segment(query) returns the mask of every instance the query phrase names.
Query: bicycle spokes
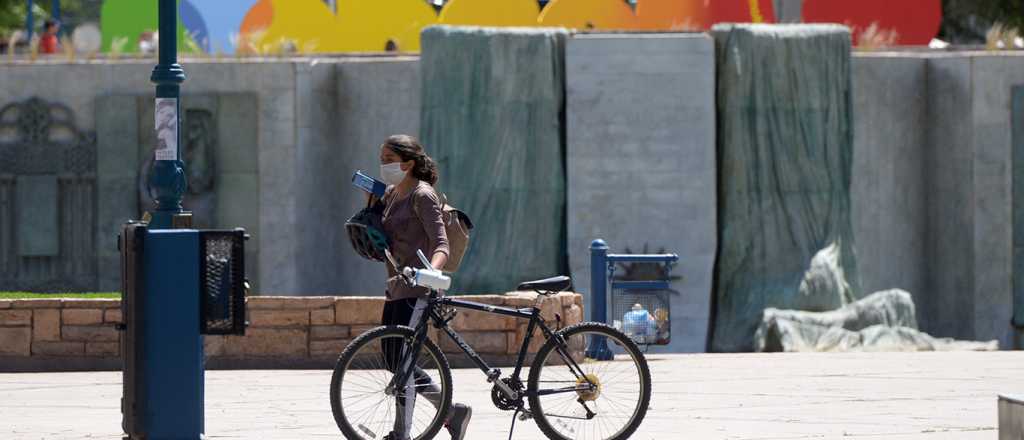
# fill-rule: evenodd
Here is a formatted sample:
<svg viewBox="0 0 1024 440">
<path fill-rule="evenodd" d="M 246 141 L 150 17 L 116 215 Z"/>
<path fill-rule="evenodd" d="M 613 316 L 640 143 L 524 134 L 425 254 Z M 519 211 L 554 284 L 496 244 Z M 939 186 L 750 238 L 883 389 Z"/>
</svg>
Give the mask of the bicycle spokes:
<svg viewBox="0 0 1024 440">
<path fill-rule="evenodd" d="M 432 424 L 440 411 L 439 406 L 442 400 L 442 390 L 438 385 L 441 381 L 439 374 L 439 362 L 427 350 L 421 350 L 414 365 L 408 359 L 409 339 L 398 335 L 386 335 L 378 341 L 364 345 L 348 364 L 340 388 L 340 402 L 346 418 L 355 430 L 366 439 L 380 439 L 393 430 L 407 432 L 411 438 L 416 438 Z M 395 371 L 412 371 L 404 384 L 395 380 Z"/>
<path fill-rule="evenodd" d="M 564 350 L 552 350 L 545 354 L 537 385 L 537 394 L 540 407 L 531 409 L 544 415 L 558 434 L 566 438 L 583 440 L 614 438 L 631 423 L 641 405 L 643 382 L 643 376 L 638 366 L 639 362 L 623 346 L 623 342 L 607 336 L 584 331 L 568 335 Z M 585 357 L 593 343 L 606 344 L 615 356 L 612 360 L 602 361 Z"/>
</svg>

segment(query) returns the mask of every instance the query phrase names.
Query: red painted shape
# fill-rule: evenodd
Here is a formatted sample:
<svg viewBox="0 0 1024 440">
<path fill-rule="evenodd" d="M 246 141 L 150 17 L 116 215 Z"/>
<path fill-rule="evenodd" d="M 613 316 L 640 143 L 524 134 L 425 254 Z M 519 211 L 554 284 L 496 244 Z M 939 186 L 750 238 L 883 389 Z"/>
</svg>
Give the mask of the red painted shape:
<svg viewBox="0 0 1024 440">
<path fill-rule="evenodd" d="M 853 42 L 857 42 L 860 34 L 873 23 L 877 23 L 881 30 L 898 32 L 897 43 L 901 45 L 926 45 L 937 35 L 942 19 L 941 0 L 803 0 L 803 21 L 809 23 L 837 23 L 849 25 L 853 30 Z"/>
</svg>

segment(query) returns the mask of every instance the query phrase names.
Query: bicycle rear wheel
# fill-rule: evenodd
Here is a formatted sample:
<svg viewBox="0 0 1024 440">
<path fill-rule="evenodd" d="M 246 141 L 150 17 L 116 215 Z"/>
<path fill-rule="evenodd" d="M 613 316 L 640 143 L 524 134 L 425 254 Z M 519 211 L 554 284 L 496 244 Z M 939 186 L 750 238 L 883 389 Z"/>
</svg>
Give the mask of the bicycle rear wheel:
<svg viewBox="0 0 1024 440">
<path fill-rule="evenodd" d="M 554 440 L 625 440 L 639 427 L 646 414 L 651 396 L 651 379 L 646 359 L 633 341 L 623 333 L 605 324 L 591 322 L 574 325 L 559 332 L 565 342 L 551 337 L 539 350 L 531 367 L 528 384 L 530 410 L 538 426 L 547 437 Z M 616 355 L 611 360 L 601 361 L 588 356 L 604 344 Z"/>
<path fill-rule="evenodd" d="M 347 439 L 378 440 L 399 427 L 407 427 L 410 438 L 420 440 L 433 438 L 443 425 L 452 400 L 452 382 L 449 364 L 437 345 L 429 338 L 424 341 L 417 356 L 415 377 L 411 385 L 415 392 L 404 393 L 401 387 L 397 390 L 388 388 L 404 359 L 401 354 L 409 352 L 414 339 L 414 329 L 398 326 L 383 326 L 371 330 L 353 340 L 339 356 L 332 378 L 330 396 L 332 411 L 337 424 Z M 411 415 L 406 417 L 399 416 L 404 407 L 412 407 Z"/>
</svg>

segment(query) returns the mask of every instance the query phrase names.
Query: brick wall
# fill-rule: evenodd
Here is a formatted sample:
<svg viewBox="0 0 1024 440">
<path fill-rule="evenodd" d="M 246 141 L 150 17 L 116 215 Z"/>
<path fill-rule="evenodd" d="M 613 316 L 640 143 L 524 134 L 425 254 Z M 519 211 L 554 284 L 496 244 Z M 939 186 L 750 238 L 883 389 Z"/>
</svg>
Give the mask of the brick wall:
<svg viewBox="0 0 1024 440">
<path fill-rule="evenodd" d="M 351 340 L 379 323 L 384 301 L 379 297 L 276 297 L 260 296 L 247 299 L 249 325 L 244 336 L 205 336 L 204 342 L 208 368 L 331 368 L 338 355 Z M 0 371 L 108 370 L 120 368 L 119 345 L 121 334 L 114 326 L 121 321 L 120 300 L 31 299 L 27 300 L 0 300 Z M 512 365 L 524 337 L 527 321 L 513 318 L 461 309 L 451 325 L 488 361 L 498 366 Z M 579 294 L 563 293 L 544 300 L 541 314 L 554 326 L 555 314 L 561 315 L 563 327 L 579 322 L 583 319 L 582 299 Z M 465 299 L 488 304 L 529 308 L 537 296 L 531 293 L 513 293 L 505 295 L 472 296 Z M 439 339 L 435 328 L 430 336 L 438 341 L 454 366 L 469 366 L 468 360 L 446 336 Z M 534 353 L 540 347 L 541 338 L 535 338 L 529 350 Z"/>
</svg>

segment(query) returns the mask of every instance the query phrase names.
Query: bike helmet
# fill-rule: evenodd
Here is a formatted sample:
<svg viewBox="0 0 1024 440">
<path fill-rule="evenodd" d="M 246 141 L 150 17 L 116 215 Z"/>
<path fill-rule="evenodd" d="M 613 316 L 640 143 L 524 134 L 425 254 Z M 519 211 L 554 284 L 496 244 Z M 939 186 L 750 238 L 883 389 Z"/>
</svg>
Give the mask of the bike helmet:
<svg viewBox="0 0 1024 440">
<path fill-rule="evenodd" d="M 388 239 L 383 230 L 381 205 L 364 208 L 349 219 L 345 224 L 352 246 L 359 255 L 370 260 L 383 262 L 387 261 L 385 251 L 388 247 Z"/>
</svg>

